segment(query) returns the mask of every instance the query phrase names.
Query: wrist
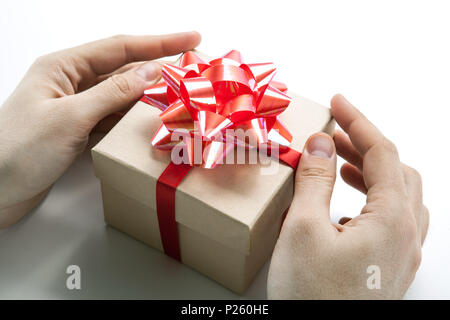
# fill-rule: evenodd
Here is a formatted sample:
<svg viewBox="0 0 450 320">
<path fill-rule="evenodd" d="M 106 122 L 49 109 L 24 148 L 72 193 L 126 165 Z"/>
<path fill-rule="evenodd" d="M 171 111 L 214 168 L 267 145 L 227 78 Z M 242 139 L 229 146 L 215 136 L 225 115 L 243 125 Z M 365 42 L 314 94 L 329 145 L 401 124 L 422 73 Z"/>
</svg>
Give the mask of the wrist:
<svg viewBox="0 0 450 320">
<path fill-rule="evenodd" d="M 32 198 L 21 202 L 0 210 L 0 229 L 4 229 L 16 223 L 39 204 L 46 196 L 51 188 L 50 187 Z"/>
</svg>

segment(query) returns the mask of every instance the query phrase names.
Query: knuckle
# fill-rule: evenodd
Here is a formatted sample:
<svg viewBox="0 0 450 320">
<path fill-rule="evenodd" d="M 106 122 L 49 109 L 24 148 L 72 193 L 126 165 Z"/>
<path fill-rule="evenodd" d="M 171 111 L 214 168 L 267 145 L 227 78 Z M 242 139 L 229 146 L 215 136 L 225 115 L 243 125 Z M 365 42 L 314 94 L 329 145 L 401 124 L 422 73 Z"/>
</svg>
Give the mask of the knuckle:
<svg viewBox="0 0 450 320">
<path fill-rule="evenodd" d="M 408 221 L 407 224 L 415 225 L 413 221 L 413 219 L 415 216 L 415 212 L 412 205 L 408 204 L 402 206 L 399 208 L 403 208 L 403 214 L 401 215 L 402 219 L 402 220 L 406 220 Z"/>
<path fill-rule="evenodd" d="M 415 169 L 411 167 L 407 167 L 408 173 L 409 175 L 413 177 L 415 181 L 417 181 L 418 184 L 422 184 L 422 178 L 419 172 Z"/>
<path fill-rule="evenodd" d="M 385 211 L 383 217 L 384 224 L 388 233 L 392 238 L 399 246 L 405 250 L 410 250 L 411 246 L 414 246 L 418 243 L 420 243 L 420 231 L 416 219 L 414 212 L 409 206 L 400 211 L 397 210 L 394 212 Z"/>
<path fill-rule="evenodd" d="M 328 186 L 332 188 L 334 184 L 335 176 L 334 174 L 325 168 L 319 167 L 309 167 L 305 168 L 301 168 L 299 173 L 297 175 L 295 181 L 295 187 L 296 191 L 300 191 L 304 189 L 310 190 L 315 186 Z"/>
<path fill-rule="evenodd" d="M 399 232 L 398 233 L 400 240 L 403 244 L 405 248 L 409 248 L 413 245 L 419 242 L 418 239 L 419 232 L 418 231 L 418 227 L 416 223 L 415 217 L 408 214 L 403 219 L 399 219 L 396 223 L 396 228 Z"/>
<path fill-rule="evenodd" d="M 430 214 L 428 208 L 425 206 L 423 206 L 423 212 L 424 218 L 428 225 L 429 217 L 430 219 Z"/>
<path fill-rule="evenodd" d="M 390 153 L 396 156 L 398 156 L 398 150 L 395 144 L 390 140 L 386 138 L 383 138 L 383 145 L 384 149 L 388 151 Z"/>
<path fill-rule="evenodd" d="M 122 74 L 117 74 L 113 75 L 109 78 L 115 92 L 122 96 L 128 96 L 132 91 L 132 87 L 128 79 Z"/>
<path fill-rule="evenodd" d="M 385 211 L 384 218 L 385 223 L 389 231 L 396 241 L 404 247 L 410 247 L 410 245 L 416 243 L 418 236 L 418 229 L 415 216 L 412 210 L 408 206 L 401 211 L 391 212 Z"/>
<path fill-rule="evenodd" d="M 34 61 L 34 65 L 39 65 L 37 66 L 43 65 L 47 65 L 51 63 L 55 60 L 53 54 L 46 54 L 41 56 L 40 56 Z"/>
<path fill-rule="evenodd" d="M 411 172 L 411 174 L 417 178 L 417 179 L 421 181 L 422 178 L 419 172 L 414 168 L 410 168 Z"/>
<path fill-rule="evenodd" d="M 405 240 L 409 243 L 410 241 L 414 241 L 417 235 L 417 228 L 416 224 L 409 219 L 408 218 L 408 222 L 403 223 L 404 229 Z"/>
<path fill-rule="evenodd" d="M 304 167 L 306 168 L 301 168 L 300 175 L 301 177 L 315 179 L 322 181 L 324 180 L 328 180 L 333 181 L 334 179 L 334 174 L 327 169 L 328 168 L 318 167 Z"/>
<path fill-rule="evenodd" d="M 67 61 L 66 57 L 63 57 L 62 55 L 55 53 L 51 53 L 39 57 L 35 60 L 34 64 L 38 66 L 44 66 L 47 70 L 48 71 L 53 71 L 56 69 L 63 69 L 63 67 L 69 65 L 71 61 Z"/>
<path fill-rule="evenodd" d="M 422 253 L 420 247 L 416 247 L 413 251 L 412 256 L 412 265 L 414 270 L 418 270 L 419 267 L 422 261 Z"/>
</svg>

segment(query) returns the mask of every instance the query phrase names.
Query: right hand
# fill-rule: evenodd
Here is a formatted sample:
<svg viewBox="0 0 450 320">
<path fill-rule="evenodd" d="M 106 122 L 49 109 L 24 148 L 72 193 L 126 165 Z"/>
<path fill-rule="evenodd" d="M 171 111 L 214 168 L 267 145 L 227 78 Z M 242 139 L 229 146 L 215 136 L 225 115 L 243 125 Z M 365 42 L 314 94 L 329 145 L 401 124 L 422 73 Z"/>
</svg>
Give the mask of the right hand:
<svg viewBox="0 0 450 320">
<path fill-rule="evenodd" d="M 401 163 L 395 145 L 383 136 L 380 131 L 340 94 L 331 100 L 331 111 L 337 122 L 346 133 L 338 131 L 332 140 L 328 135 L 321 133 L 312 136 L 308 141 L 296 172 L 294 198 L 284 223 L 272 257 L 268 280 L 268 297 L 278 299 L 397 299 L 402 297 L 413 280 L 421 260 L 421 248 L 427 233 L 430 214 L 422 202 L 422 185 L 420 175 L 413 169 Z M 353 219 L 343 218 L 339 224 L 331 224 L 329 206 L 336 175 L 336 152 L 349 162 L 341 167 L 341 175 L 348 184 L 366 194 L 368 199 L 359 216 Z M 373 272 L 376 267 L 380 272 L 380 289 L 370 289 L 368 285 L 369 272 Z"/>
</svg>

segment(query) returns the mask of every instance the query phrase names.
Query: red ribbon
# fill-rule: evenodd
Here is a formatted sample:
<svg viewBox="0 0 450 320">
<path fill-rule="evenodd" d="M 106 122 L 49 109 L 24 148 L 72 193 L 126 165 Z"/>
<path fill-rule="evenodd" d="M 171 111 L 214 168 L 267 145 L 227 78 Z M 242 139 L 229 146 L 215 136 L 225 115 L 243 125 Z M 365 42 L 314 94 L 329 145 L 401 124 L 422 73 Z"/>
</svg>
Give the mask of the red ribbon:
<svg viewBox="0 0 450 320">
<path fill-rule="evenodd" d="M 191 51 L 187 52 L 181 57 L 179 66 L 165 64 L 162 69 L 163 81 L 145 90 L 141 101 L 163 110 L 160 116 L 162 123 L 152 139 L 152 145 L 162 150 L 171 150 L 180 141 L 171 141 L 175 132 L 184 136 L 182 153 L 186 155 L 189 163 L 177 165 L 171 162 L 158 179 L 156 190 L 157 213 L 164 253 L 181 262 L 177 225 L 175 218 L 175 190 L 193 165 L 197 165 L 206 168 L 212 168 L 221 163 L 231 149 L 229 143 L 249 149 L 254 148 L 280 146 L 278 158 L 290 166 L 295 170 L 302 153 L 289 148 L 293 137 L 277 116 L 288 107 L 291 99 L 286 93 L 287 87 L 282 83 L 272 80 L 276 70 L 272 63 L 243 64 L 239 51 L 234 50 L 219 58 L 206 62 Z M 250 135 L 247 139 L 236 136 L 230 137 L 228 129 L 243 129 Z M 202 157 L 199 162 L 195 155 L 196 143 L 199 139 Z"/>
<path fill-rule="evenodd" d="M 162 173 L 158 179 L 156 186 L 157 211 L 159 227 L 160 231 L 163 248 L 165 253 L 175 259 L 181 262 L 178 234 L 175 216 L 175 193 L 176 189 L 190 169 L 191 167 L 185 164 L 177 165 L 171 162 Z"/>
</svg>

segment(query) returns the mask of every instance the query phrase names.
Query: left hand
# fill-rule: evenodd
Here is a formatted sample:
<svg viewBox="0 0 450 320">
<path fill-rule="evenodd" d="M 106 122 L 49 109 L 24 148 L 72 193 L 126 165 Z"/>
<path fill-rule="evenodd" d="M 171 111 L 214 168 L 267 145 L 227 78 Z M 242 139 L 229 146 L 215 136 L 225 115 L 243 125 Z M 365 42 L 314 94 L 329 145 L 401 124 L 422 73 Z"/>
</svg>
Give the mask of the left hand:
<svg viewBox="0 0 450 320">
<path fill-rule="evenodd" d="M 65 171 L 76 157 L 86 146 L 90 133 L 94 128 L 101 129 L 111 126 L 117 116 L 116 112 L 124 110 L 137 100 L 143 93 L 144 89 L 157 81 L 160 75 L 160 66 L 159 62 L 136 63 L 177 54 L 194 48 L 200 43 L 200 36 L 196 31 L 159 36 L 117 36 L 46 55 L 37 59 L 16 89 L 0 109 L 0 228 L 6 227 L 17 221 L 40 201 L 53 184 Z"/>
</svg>

